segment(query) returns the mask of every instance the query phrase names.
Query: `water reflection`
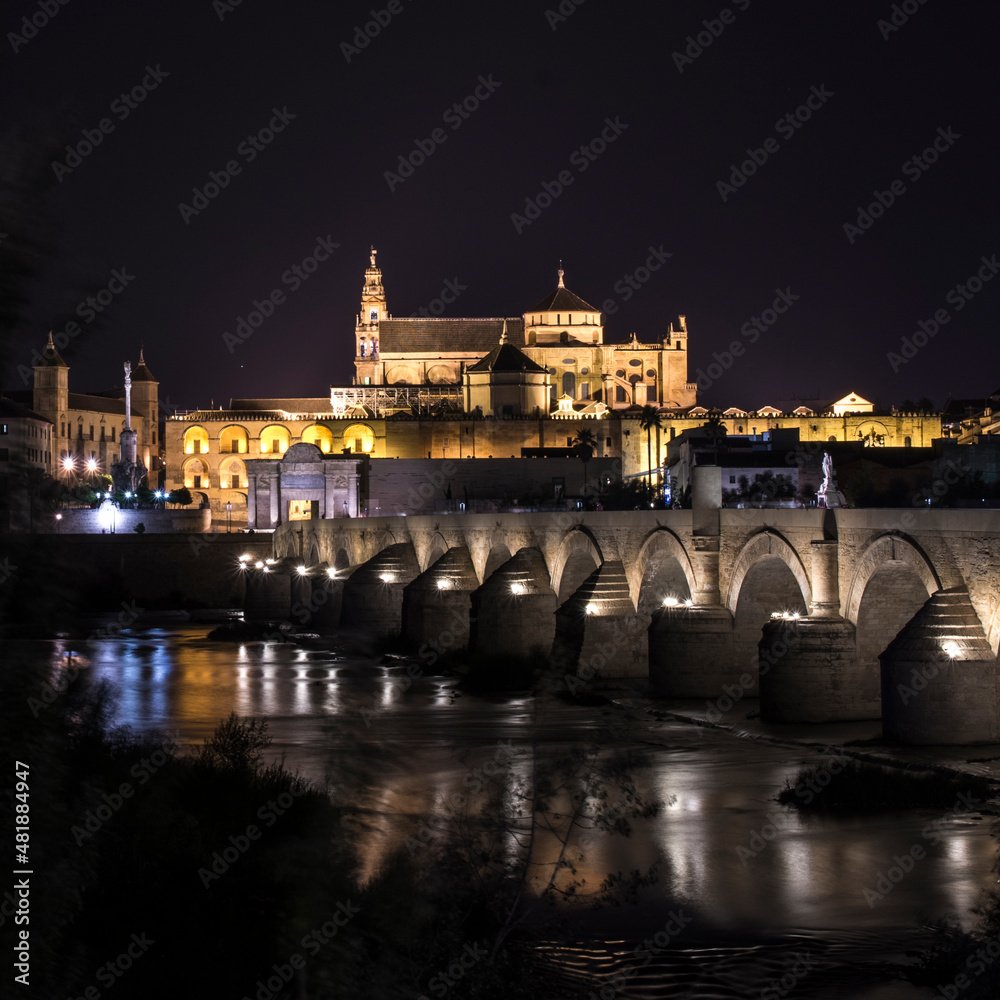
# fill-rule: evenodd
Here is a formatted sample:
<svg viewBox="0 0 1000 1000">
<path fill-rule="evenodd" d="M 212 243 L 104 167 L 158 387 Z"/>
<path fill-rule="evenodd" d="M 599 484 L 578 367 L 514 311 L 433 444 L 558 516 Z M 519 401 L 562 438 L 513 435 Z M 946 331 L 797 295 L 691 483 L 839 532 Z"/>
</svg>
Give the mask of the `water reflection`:
<svg viewBox="0 0 1000 1000">
<path fill-rule="evenodd" d="M 993 884 L 994 847 L 986 822 L 967 814 L 946 819 L 940 844 L 931 844 L 921 830 L 940 814 L 856 820 L 803 819 L 774 800 L 777 792 L 797 769 L 800 751 L 673 723 L 630 722 L 632 736 L 651 756 L 651 767 L 640 776 L 643 789 L 671 802 L 655 821 L 637 823 L 629 840 L 595 833 L 575 843 L 588 886 L 597 886 L 608 872 L 642 870 L 661 862 L 660 897 L 687 901 L 694 910 L 717 923 L 748 923 L 758 927 L 867 929 L 909 926 L 922 916 L 959 915 L 968 923 L 979 889 Z M 180 733 L 182 742 L 199 743 L 228 712 L 269 717 L 275 750 L 293 770 L 321 783 L 328 774 L 364 776 L 361 746 L 376 746 L 380 754 L 356 817 L 363 874 L 373 874 L 390 851 L 418 842 L 421 821 L 430 816 L 444 817 L 475 802 L 475 770 L 496 757 L 497 741 L 522 741 L 533 705 L 530 699 L 479 698 L 456 692 L 454 682 L 440 678 L 407 679 L 405 670 L 281 644 L 207 642 L 203 626 L 127 630 L 120 636 L 74 644 L 62 641 L 48 645 L 54 671 L 65 669 L 67 651 L 92 680 L 107 679 L 119 689 L 118 720 L 140 728 Z M 538 733 L 540 745 L 554 753 L 589 744 L 601 723 L 601 710 L 554 705 Z M 888 893 L 869 906 L 864 890 L 915 844 L 925 845 L 928 855 Z M 517 783 L 530 777 L 533 756 L 523 747 L 492 776 L 513 807 Z M 553 860 L 560 844 L 550 833 L 538 838 L 539 859 Z"/>
</svg>

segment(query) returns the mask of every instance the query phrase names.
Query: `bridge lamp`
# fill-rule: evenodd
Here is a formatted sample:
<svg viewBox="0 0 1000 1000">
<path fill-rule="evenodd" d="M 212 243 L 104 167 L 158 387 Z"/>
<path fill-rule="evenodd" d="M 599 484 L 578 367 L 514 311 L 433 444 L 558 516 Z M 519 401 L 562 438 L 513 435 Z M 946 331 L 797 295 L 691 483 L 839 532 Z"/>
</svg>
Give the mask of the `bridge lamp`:
<svg viewBox="0 0 1000 1000">
<path fill-rule="evenodd" d="M 256 568 L 261 569 L 265 566 L 263 561 L 257 561 L 255 564 Z"/>
<path fill-rule="evenodd" d="M 328 577 L 332 579 L 335 578 L 337 572 L 336 568 L 332 567 L 328 567 L 326 571 Z"/>
<path fill-rule="evenodd" d="M 309 572 L 305 565 L 301 565 L 297 567 L 297 571 L 299 575 L 305 575 Z"/>
<path fill-rule="evenodd" d="M 439 579 L 436 584 L 438 589 L 440 590 L 449 589 L 449 581 L 446 579 Z"/>
<path fill-rule="evenodd" d="M 677 598 L 672 596 L 669 596 L 664 598 L 662 603 L 664 607 L 673 607 L 677 606 L 680 602 Z"/>
<path fill-rule="evenodd" d="M 520 595 L 524 593 L 525 589 L 524 584 L 519 582 L 513 582 L 510 587 L 511 593 L 515 595 Z"/>
<path fill-rule="evenodd" d="M 380 574 L 380 579 L 385 583 L 390 583 L 394 582 L 394 574 L 388 572 Z"/>
<path fill-rule="evenodd" d="M 685 608 L 686 607 L 692 607 L 694 602 L 691 598 L 688 598 L 684 603 Z"/>
<path fill-rule="evenodd" d="M 270 573 L 272 569 L 268 566 L 264 566 L 263 571 L 265 573 Z"/>
<path fill-rule="evenodd" d="M 251 560 L 251 554 L 245 553 L 239 556 L 239 563 L 245 563 Z"/>
<path fill-rule="evenodd" d="M 947 641 L 942 646 L 943 650 L 950 658 L 954 659 L 959 653 L 959 646 L 953 641 Z"/>
<path fill-rule="evenodd" d="M 598 609 L 595 603 L 591 602 L 586 605 L 585 612 L 588 615 L 592 615 L 596 613 Z"/>
<path fill-rule="evenodd" d="M 265 562 L 267 566 L 271 566 L 275 564 L 277 560 L 273 558 L 266 558 Z"/>
</svg>

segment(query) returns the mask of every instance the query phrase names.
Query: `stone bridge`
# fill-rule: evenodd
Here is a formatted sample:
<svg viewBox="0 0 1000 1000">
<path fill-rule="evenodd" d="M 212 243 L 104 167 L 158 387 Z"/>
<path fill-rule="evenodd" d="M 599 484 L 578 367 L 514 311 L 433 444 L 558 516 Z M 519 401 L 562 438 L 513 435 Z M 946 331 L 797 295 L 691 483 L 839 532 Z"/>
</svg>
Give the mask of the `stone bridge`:
<svg viewBox="0 0 1000 1000">
<path fill-rule="evenodd" d="M 401 632 L 423 656 L 466 645 L 474 652 L 525 654 L 540 646 L 583 682 L 599 677 L 646 677 L 662 695 L 706 700 L 721 710 L 742 696 L 759 696 L 764 721 L 794 723 L 882 717 L 886 733 L 916 743 L 1000 741 L 1000 689 L 996 656 L 1000 635 L 1000 511 L 936 510 L 721 509 L 712 500 L 719 485 L 701 476 L 692 510 L 461 515 L 293 521 L 276 529 L 273 566 L 248 570 L 248 616 L 311 626 L 355 628 L 373 635 Z"/>
</svg>

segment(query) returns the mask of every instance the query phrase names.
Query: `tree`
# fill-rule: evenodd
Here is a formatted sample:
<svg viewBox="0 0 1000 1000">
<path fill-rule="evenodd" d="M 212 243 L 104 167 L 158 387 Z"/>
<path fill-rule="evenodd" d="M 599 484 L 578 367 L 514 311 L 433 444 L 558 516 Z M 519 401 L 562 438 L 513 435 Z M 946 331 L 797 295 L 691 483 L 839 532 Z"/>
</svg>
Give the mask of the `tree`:
<svg viewBox="0 0 1000 1000">
<path fill-rule="evenodd" d="M 192 503 L 193 498 L 190 490 L 185 487 L 182 487 L 176 490 L 171 491 L 168 497 L 169 502 L 182 506 L 186 506 Z"/>
<path fill-rule="evenodd" d="M 598 445 L 592 430 L 588 428 L 582 428 L 577 434 L 573 440 L 573 445 L 576 453 L 583 463 L 584 467 L 584 485 L 586 490 L 587 476 L 587 465 Z"/>
<path fill-rule="evenodd" d="M 651 476 L 652 463 L 651 456 L 651 440 L 652 430 L 654 427 L 659 431 L 661 424 L 659 412 L 657 408 L 650 404 L 646 404 L 642 409 L 640 416 L 640 427 L 647 432 L 647 483 L 652 487 Z"/>
<path fill-rule="evenodd" d="M 718 414 L 712 414 L 703 426 L 703 429 L 706 435 L 714 444 L 715 460 L 715 464 L 718 464 L 718 451 L 720 439 L 726 436 L 728 432 L 726 426 Z"/>
<path fill-rule="evenodd" d="M 932 413 L 936 412 L 933 401 L 927 397 L 922 397 L 917 400 L 916 407 L 918 412 L 925 413 Z"/>
</svg>

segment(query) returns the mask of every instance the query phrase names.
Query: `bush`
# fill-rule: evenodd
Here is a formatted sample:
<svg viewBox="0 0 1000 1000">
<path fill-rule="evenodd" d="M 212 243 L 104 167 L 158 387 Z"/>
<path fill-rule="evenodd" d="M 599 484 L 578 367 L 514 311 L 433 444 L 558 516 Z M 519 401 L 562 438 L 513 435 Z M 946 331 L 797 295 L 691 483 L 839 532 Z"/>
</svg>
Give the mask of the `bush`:
<svg viewBox="0 0 1000 1000">
<path fill-rule="evenodd" d="M 777 797 L 780 803 L 794 806 L 803 812 L 851 815 L 908 809 L 931 808 L 948 809 L 954 806 L 960 795 L 969 796 L 973 801 L 982 803 L 993 794 L 989 779 L 972 776 L 955 776 L 934 772 L 915 772 L 840 759 L 817 767 L 800 770 L 793 785 L 790 781 Z"/>
</svg>

